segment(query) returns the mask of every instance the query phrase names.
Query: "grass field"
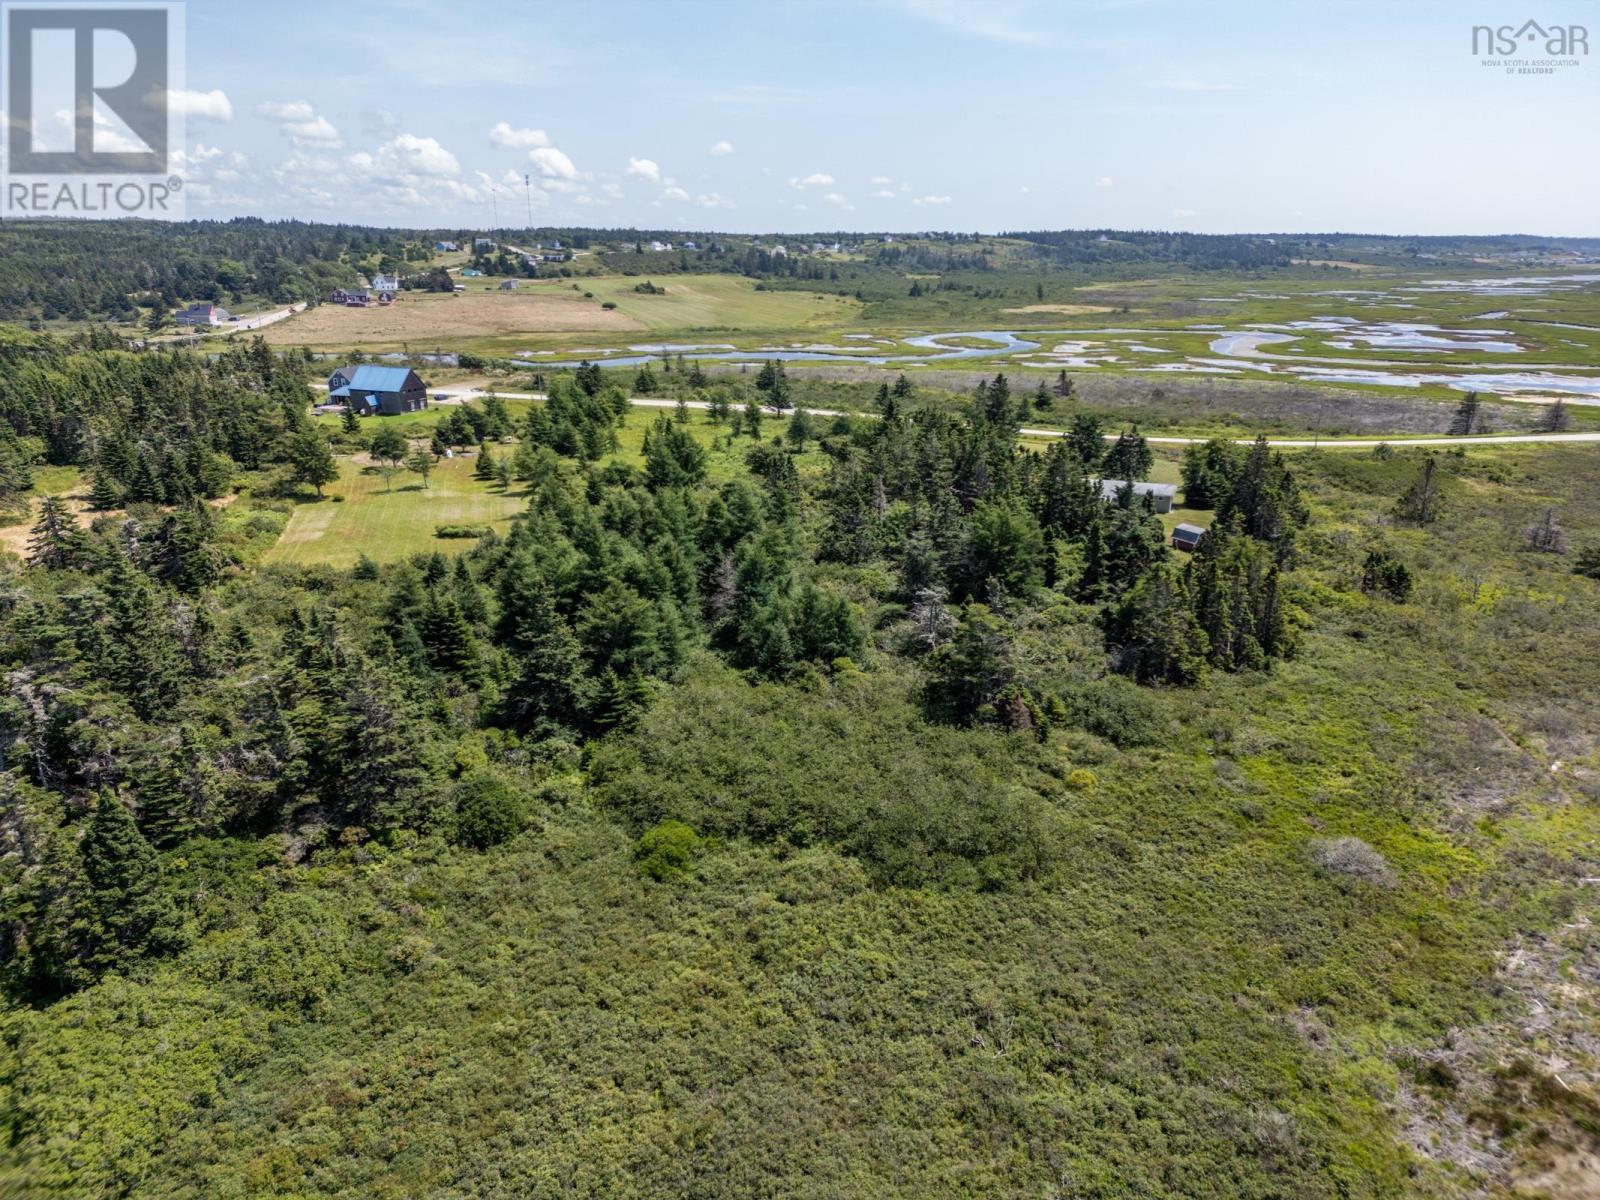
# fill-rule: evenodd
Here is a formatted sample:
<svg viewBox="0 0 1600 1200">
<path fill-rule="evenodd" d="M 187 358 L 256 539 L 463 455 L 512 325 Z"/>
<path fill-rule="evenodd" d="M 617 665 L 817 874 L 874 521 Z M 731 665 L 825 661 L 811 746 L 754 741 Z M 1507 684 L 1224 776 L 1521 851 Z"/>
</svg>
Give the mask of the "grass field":
<svg viewBox="0 0 1600 1200">
<path fill-rule="evenodd" d="M 744 333 L 808 332 L 850 325 L 860 306 L 852 299 L 814 292 L 757 290 L 754 281 L 733 275 L 665 277 L 666 294 L 643 294 L 633 290 L 643 279 L 617 276 L 573 281 L 563 280 L 520 281 L 517 290 L 500 291 L 498 279 L 468 280 L 463 294 L 407 293 L 404 299 L 388 307 L 353 308 L 324 304 L 260 331 L 271 345 L 332 349 L 393 350 L 436 346 L 509 354 L 519 349 L 551 345 L 551 335 L 587 334 L 607 344 L 639 340 L 635 335 L 658 331 Z"/>
<path fill-rule="evenodd" d="M 528 332 L 625 332 L 642 330 L 646 326 L 616 310 L 604 310 L 598 302 L 566 289 L 525 287 L 516 291 L 476 290 L 461 294 L 412 293 L 389 307 L 353 308 L 324 304 L 261 331 L 270 345 L 328 348 L 399 349 L 408 344 L 429 348 L 437 343 L 455 348 L 476 340 L 503 338 Z"/>
<path fill-rule="evenodd" d="M 853 323 L 861 308 L 855 300 L 819 292 L 757 290 L 753 280 L 727 275 L 671 275 L 654 282 L 667 290 L 664 295 L 641 294 L 633 290 L 643 280 L 637 277 L 605 277 L 580 281 L 584 290 L 593 292 L 597 300 L 617 303 L 617 311 L 651 330 L 774 332 L 830 329 Z M 542 290 L 572 285 L 554 281 L 535 285 Z"/>
<path fill-rule="evenodd" d="M 391 561 L 430 551 L 461 552 L 473 546 L 473 539 L 442 539 L 434 535 L 439 524 L 489 525 L 504 530 L 526 500 L 516 487 L 508 495 L 472 477 L 473 458 L 459 457 L 437 463 L 425 490 L 416 476 L 402 473 L 394 478 L 392 490 L 386 490 L 383 478 L 350 459 L 340 459 L 341 476 L 322 500 L 306 500 L 297 506 L 277 543 L 265 557 L 267 562 L 346 567 L 355 563 L 363 553 L 376 561 Z"/>
</svg>

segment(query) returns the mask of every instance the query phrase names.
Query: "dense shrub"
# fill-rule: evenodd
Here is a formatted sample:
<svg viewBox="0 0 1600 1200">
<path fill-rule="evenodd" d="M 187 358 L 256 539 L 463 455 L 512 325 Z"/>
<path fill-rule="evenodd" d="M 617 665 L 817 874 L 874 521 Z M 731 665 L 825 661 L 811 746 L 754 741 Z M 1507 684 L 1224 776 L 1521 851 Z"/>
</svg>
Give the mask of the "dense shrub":
<svg viewBox="0 0 1600 1200">
<path fill-rule="evenodd" d="M 635 848 L 635 860 L 646 874 L 659 882 L 674 878 L 686 872 L 705 847 L 704 841 L 692 827 L 680 821 L 668 819 L 646 832 L 638 841 Z"/>
<path fill-rule="evenodd" d="M 461 844 L 477 849 L 484 849 L 504 843 L 521 831 L 527 821 L 527 806 L 524 797 L 516 787 L 491 772 L 480 771 L 466 777 L 455 789 L 456 807 L 456 840 Z"/>
</svg>

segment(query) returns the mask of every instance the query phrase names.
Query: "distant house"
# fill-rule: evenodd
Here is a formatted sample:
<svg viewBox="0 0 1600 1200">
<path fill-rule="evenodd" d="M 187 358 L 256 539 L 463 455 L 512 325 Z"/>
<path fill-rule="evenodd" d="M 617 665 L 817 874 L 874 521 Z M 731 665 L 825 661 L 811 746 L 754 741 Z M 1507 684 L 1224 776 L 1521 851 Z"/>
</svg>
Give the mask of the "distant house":
<svg viewBox="0 0 1600 1200">
<path fill-rule="evenodd" d="M 499 290 L 506 291 L 516 290 L 520 286 L 518 280 L 514 279 L 505 279 L 499 285 Z"/>
<path fill-rule="evenodd" d="M 371 285 L 372 290 L 381 298 L 386 295 L 392 298 L 400 290 L 400 281 L 398 276 L 388 276 L 381 273 L 374 276 Z"/>
<path fill-rule="evenodd" d="M 492 238 L 484 237 L 476 237 L 473 242 L 474 249 L 494 249 L 496 244 Z"/>
<path fill-rule="evenodd" d="M 698 250 L 698 246 L 696 242 L 691 240 L 692 241 L 685 241 L 682 245 L 682 249 L 687 250 Z"/>
<path fill-rule="evenodd" d="M 672 250 L 672 244 L 668 242 L 657 241 L 653 241 L 648 245 L 651 252 L 665 252 Z"/>
<path fill-rule="evenodd" d="M 1171 484 L 1136 482 L 1132 484 L 1135 501 L 1142 501 L 1145 496 L 1150 497 L 1155 513 L 1165 513 L 1171 510 L 1176 494 L 1176 486 Z M 1101 498 L 1108 502 L 1114 502 L 1128 484 L 1126 480 L 1103 479 L 1098 482 Z"/>
<path fill-rule="evenodd" d="M 1201 527 L 1184 523 L 1176 526 L 1173 531 L 1171 539 L 1172 546 L 1177 549 L 1191 552 L 1197 548 L 1201 540 L 1206 535 L 1207 530 Z"/>
<path fill-rule="evenodd" d="M 451 252 L 458 251 L 460 247 L 458 243 L 453 241 L 437 241 L 434 245 L 435 252 Z"/>
<path fill-rule="evenodd" d="M 185 326 L 205 326 L 212 327 L 219 326 L 231 320 L 231 314 L 220 306 L 206 303 L 192 305 L 178 312 L 175 317 L 177 324 Z"/>
<path fill-rule="evenodd" d="M 475 278 L 483 276 L 483 271 L 473 268 L 464 268 L 461 272 L 462 277 L 471 277 Z"/>
<path fill-rule="evenodd" d="M 363 364 L 339 369 L 330 375 L 328 383 L 330 400 L 343 402 L 361 415 L 394 415 L 421 410 L 427 407 L 426 386 L 413 369 L 402 367 Z"/>
<path fill-rule="evenodd" d="M 772 247 L 771 252 L 772 256 L 777 257 L 787 257 L 788 253 L 786 246 L 781 243 Z"/>
<path fill-rule="evenodd" d="M 330 295 L 330 303 L 353 307 L 366 307 L 372 303 L 373 295 L 365 286 L 353 288 L 335 288 Z"/>
<path fill-rule="evenodd" d="M 560 240 L 552 240 L 549 244 L 550 248 L 558 250 L 562 248 L 562 244 Z"/>
</svg>

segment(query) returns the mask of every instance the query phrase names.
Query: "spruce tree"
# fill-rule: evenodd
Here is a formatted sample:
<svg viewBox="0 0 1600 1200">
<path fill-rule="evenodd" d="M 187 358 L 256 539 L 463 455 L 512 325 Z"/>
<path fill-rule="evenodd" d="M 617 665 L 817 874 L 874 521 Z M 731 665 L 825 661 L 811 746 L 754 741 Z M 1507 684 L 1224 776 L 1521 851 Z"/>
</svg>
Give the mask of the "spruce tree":
<svg viewBox="0 0 1600 1200">
<path fill-rule="evenodd" d="M 120 507 L 122 500 L 121 492 L 109 470 L 102 467 L 96 467 L 93 474 L 93 481 L 90 493 L 90 507 L 95 511 L 103 512 Z"/>
<path fill-rule="evenodd" d="M 51 495 L 41 499 L 38 517 L 30 533 L 28 543 L 28 561 L 31 566 L 49 569 L 62 569 L 78 565 L 84 553 L 84 537 L 61 496 Z"/>
<path fill-rule="evenodd" d="M 486 442 L 480 450 L 474 465 L 474 478 L 480 481 L 487 482 L 495 480 L 497 463 L 490 446 Z"/>
<path fill-rule="evenodd" d="M 88 889 L 86 909 L 80 915 L 86 961 L 97 974 L 121 966 L 148 950 L 161 948 L 174 932 L 177 916 L 169 898 L 161 894 L 160 861 L 119 799 L 109 793 L 101 793 L 82 841 L 80 854 Z"/>
</svg>

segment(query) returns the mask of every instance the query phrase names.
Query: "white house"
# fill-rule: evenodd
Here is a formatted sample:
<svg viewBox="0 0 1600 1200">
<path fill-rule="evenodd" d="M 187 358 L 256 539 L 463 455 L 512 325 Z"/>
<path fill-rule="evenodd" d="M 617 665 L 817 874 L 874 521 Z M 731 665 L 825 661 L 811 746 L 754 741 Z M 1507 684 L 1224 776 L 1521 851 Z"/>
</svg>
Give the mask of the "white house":
<svg viewBox="0 0 1600 1200">
<path fill-rule="evenodd" d="M 669 242 L 653 241 L 649 245 L 649 249 L 653 252 L 665 252 L 672 250 L 672 244 Z"/>
<path fill-rule="evenodd" d="M 213 327 L 222 325 L 231 319 L 231 314 L 220 306 L 207 303 L 198 303 L 179 311 L 175 317 L 177 324 L 191 326 L 206 326 Z"/>
<path fill-rule="evenodd" d="M 496 244 L 492 238 L 484 237 L 476 237 L 473 242 L 473 247 L 475 250 L 482 249 L 494 249 Z"/>
<path fill-rule="evenodd" d="M 392 299 L 400 288 L 400 281 L 398 276 L 389 276 L 379 273 L 374 276 L 371 285 L 372 290 L 379 295 L 380 299 L 386 295 Z"/>
<path fill-rule="evenodd" d="M 459 250 L 459 244 L 453 241 L 442 241 L 435 242 L 434 247 L 435 252 L 453 252 Z"/>
</svg>

